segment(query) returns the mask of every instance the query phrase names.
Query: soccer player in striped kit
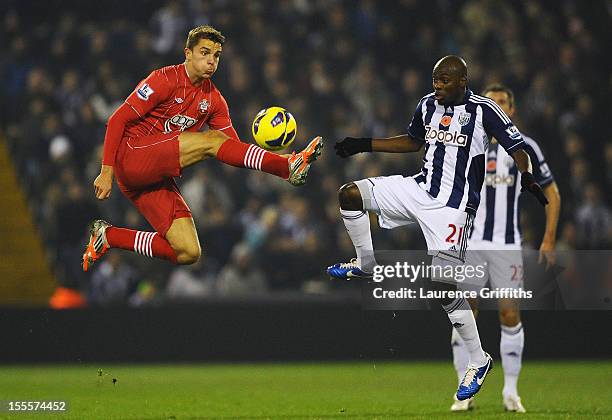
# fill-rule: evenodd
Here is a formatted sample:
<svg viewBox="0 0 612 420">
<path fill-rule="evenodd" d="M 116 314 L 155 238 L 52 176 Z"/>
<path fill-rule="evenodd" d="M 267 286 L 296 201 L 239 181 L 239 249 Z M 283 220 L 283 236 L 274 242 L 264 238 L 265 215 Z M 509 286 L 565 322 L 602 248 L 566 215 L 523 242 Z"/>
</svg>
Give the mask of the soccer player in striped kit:
<svg viewBox="0 0 612 420">
<path fill-rule="evenodd" d="M 519 222 L 518 201 L 520 193 L 517 183 L 518 168 L 512 159 L 493 137 L 486 153 L 485 181 L 481 191 L 481 200 L 474 223 L 474 228 L 469 240 L 469 248 L 466 264 L 486 264 L 488 276 L 471 278 L 465 288 L 479 290 L 489 280 L 491 288 L 521 288 L 523 284 L 523 266 Z M 499 299 L 498 304 L 501 329 L 500 351 L 504 373 L 503 404 L 507 411 L 524 413 L 525 409 L 518 394 L 517 383 L 521 367 L 524 339 L 524 333 L 517 301 L 512 299 Z M 547 267 L 555 263 L 556 232 L 560 208 L 560 195 L 552 174 L 540 148 L 534 140 L 524 135 L 524 150 L 530 155 L 535 179 L 542 189 L 549 203 L 546 207 L 546 224 L 544 236 L 540 248 L 540 261 L 546 260 Z M 486 88 L 483 95 L 495 101 L 508 116 L 512 117 L 515 113 L 514 94 L 508 87 L 497 84 Z M 457 331 L 453 328 L 451 340 L 454 364 L 460 381 L 463 377 L 468 363 L 469 356 L 464 343 Z M 473 407 L 473 398 L 462 401 L 454 400 L 451 411 L 466 411 Z M 478 300 L 469 300 L 476 317 Z"/>
<path fill-rule="evenodd" d="M 101 171 L 94 183 L 96 197 L 102 201 L 110 196 L 114 176 L 122 193 L 130 200 L 155 230 L 146 232 L 112 226 L 103 220 L 94 220 L 90 226 L 90 238 L 82 258 L 84 272 L 110 248 L 120 248 L 150 257 L 162 258 L 176 264 L 191 264 L 196 262 L 201 254 L 200 244 L 190 210 L 182 197 L 174 178 L 181 175 L 183 169 L 208 158 L 214 158 L 229 165 L 263 171 L 280 177 L 295 185 L 304 184 L 311 163 L 320 155 L 323 141 L 319 136 L 312 140 L 302 152 L 288 156 L 277 155 L 251 144 L 242 143 L 233 127 L 226 101 L 211 80 L 218 66 L 225 38 L 220 32 L 209 26 L 200 26 L 190 31 L 186 42 L 184 63 L 155 70 L 141 82 L 109 119 L 104 144 L 104 153 Z M 201 132 L 205 124 L 210 130 Z"/>
<path fill-rule="evenodd" d="M 534 179 L 529 156 L 524 150 L 525 142 L 516 128 L 502 110 L 492 100 L 475 94 L 467 88 L 468 77 L 466 61 L 457 56 L 445 56 L 435 64 L 432 75 L 434 92 L 427 95 L 420 100 L 405 134 L 387 138 L 346 138 L 335 145 L 336 153 L 343 158 L 362 152 L 410 153 L 419 151 L 425 145 L 422 170 L 412 177 L 392 176 L 370 178 L 349 183 L 339 189 L 340 212 L 350 238 L 355 248 L 357 257 L 349 262 L 334 264 L 326 270 L 330 276 L 341 279 L 370 277 L 376 264 L 367 212 L 377 213 L 380 227 L 390 229 L 416 222 L 422 229 L 433 265 L 463 264 L 469 231 L 480 200 L 480 192 L 484 177 L 485 150 L 491 137 L 495 137 L 517 163 L 523 187 L 545 201 L 540 188 Z M 487 374 L 492 367 L 492 359 L 482 348 L 474 316 L 466 299 L 447 296 L 439 299 L 452 324 L 465 343 L 469 354 L 467 369 L 455 395 L 460 400 L 468 399 L 478 392 Z M 436 277 L 431 285 L 440 291 L 457 291 L 456 282 Z"/>
</svg>

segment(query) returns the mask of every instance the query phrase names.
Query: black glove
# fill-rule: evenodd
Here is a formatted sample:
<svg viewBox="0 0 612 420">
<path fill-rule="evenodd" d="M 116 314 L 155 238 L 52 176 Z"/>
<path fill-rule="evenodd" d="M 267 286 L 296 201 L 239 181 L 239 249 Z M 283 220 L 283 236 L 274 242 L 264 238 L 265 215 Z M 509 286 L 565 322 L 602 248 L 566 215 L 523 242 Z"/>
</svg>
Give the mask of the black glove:
<svg viewBox="0 0 612 420">
<path fill-rule="evenodd" d="M 533 194 L 542 205 L 545 206 L 549 203 L 540 185 L 536 182 L 534 177 L 532 173 L 528 172 L 523 172 L 521 175 L 521 192 L 527 191 Z"/>
<path fill-rule="evenodd" d="M 337 141 L 334 147 L 337 155 L 343 158 L 359 153 L 364 152 L 372 152 L 372 138 L 357 138 L 347 137 L 343 140 L 338 142 Z"/>
</svg>

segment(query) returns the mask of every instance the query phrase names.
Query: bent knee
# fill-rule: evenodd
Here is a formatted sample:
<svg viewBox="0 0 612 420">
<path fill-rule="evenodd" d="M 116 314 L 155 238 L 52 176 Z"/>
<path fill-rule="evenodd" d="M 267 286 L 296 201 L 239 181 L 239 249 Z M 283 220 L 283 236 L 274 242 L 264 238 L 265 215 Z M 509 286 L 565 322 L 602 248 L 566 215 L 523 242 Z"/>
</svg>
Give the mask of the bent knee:
<svg viewBox="0 0 612 420">
<path fill-rule="evenodd" d="M 230 138 L 230 137 L 221 131 L 219 130 L 209 130 L 203 133 L 206 137 L 207 140 L 213 142 L 221 142 L 221 143 Z"/>
<path fill-rule="evenodd" d="M 520 313 L 518 309 L 510 308 L 500 309 L 499 315 L 500 319 L 500 323 L 505 326 L 512 327 L 518 325 L 520 322 Z"/>
<path fill-rule="evenodd" d="M 196 247 L 191 247 L 182 249 L 177 251 L 177 264 L 187 265 L 194 264 L 200 259 L 201 255 L 201 249 L 199 245 Z"/>
<path fill-rule="evenodd" d="M 230 139 L 230 137 L 221 131 L 217 130 L 210 130 L 202 133 L 205 146 L 204 155 L 210 157 L 215 157 L 220 147 L 226 140 Z"/>
<path fill-rule="evenodd" d="M 360 193 L 359 189 L 356 184 L 351 182 L 343 185 L 338 192 L 339 203 L 341 208 L 345 210 L 363 210 L 363 200 Z"/>
</svg>

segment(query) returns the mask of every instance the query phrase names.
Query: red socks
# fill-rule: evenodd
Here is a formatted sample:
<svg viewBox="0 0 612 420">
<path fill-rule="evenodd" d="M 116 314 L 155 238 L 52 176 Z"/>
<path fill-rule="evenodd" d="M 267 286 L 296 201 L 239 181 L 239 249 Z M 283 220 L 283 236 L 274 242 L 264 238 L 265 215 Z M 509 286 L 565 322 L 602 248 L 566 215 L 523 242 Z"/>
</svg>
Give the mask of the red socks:
<svg viewBox="0 0 612 420">
<path fill-rule="evenodd" d="M 162 237 L 156 232 L 145 232 L 111 226 L 106 229 L 106 237 L 110 247 L 123 249 L 136 252 L 143 255 L 151 257 L 155 257 L 167 260 L 175 264 L 177 263 L 177 258 L 175 253 L 166 239 Z"/>
<path fill-rule="evenodd" d="M 222 144 L 217 154 L 217 160 L 236 167 L 243 167 L 263 171 L 280 177 L 286 180 L 289 176 L 288 161 L 287 158 L 267 151 L 259 147 L 252 144 L 247 144 L 240 141 L 229 139 Z"/>
<path fill-rule="evenodd" d="M 247 144 L 230 138 L 222 144 L 217 154 L 217 160 L 233 166 L 253 169 L 263 171 L 285 179 L 289 178 L 288 158 L 272 153 L 252 144 Z M 110 247 L 133 251 L 146 256 L 165 259 L 175 264 L 177 263 L 177 256 L 168 241 L 156 232 L 145 232 L 111 226 L 106 229 L 106 237 Z"/>
</svg>

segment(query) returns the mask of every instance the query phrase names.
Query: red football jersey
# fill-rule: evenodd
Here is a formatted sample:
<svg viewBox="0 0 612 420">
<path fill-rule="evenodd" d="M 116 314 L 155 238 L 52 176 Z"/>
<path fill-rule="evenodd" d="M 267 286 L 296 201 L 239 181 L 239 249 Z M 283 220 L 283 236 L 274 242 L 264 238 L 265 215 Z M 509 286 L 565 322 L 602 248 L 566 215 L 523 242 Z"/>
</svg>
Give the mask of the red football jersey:
<svg viewBox="0 0 612 420">
<path fill-rule="evenodd" d="M 210 79 L 204 79 L 200 86 L 194 86 L 189 79 L 184 63 L 162 68 L 154 71 L 145 79 L 139 83 L 137 87 L 128 97 L 125 102 L 134 109 L 141 118 L 130 122 L 126 125 L 123 137 L 130 137 L 146 136 L 174 131 L 199 131 L 206 123 L 211 129 L 222 130 L 231 137 L 238 139 L 230 118 L 228 106 L 223 96 Z"/>
</svg>

